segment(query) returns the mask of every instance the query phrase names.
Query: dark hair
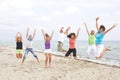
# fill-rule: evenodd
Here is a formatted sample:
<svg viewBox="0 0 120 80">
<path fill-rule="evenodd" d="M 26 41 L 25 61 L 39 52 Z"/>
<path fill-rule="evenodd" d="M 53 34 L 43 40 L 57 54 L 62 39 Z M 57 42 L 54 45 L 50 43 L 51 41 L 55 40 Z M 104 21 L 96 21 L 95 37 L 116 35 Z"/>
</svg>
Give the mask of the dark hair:
<svg viewBox="0 0 120 80">
<path fill-rule="evenodd" d="M 104 25 L 100 25 L 100 29 L 99 27 L 100 30 L 102 28 L 104 32 L 105 30 L 106 29 Z"/>
<path fill-rule="evenodd" d="M 46 32 L 45 35 L 46 37 L 50 37 L 49 36 Z"/>
<path fill-rule="evenodd" d="M 71 33 L 66 37 L 71 38 L 72 35 L 76 36 L 75 35 L 75 33 Z"/>
</svg>

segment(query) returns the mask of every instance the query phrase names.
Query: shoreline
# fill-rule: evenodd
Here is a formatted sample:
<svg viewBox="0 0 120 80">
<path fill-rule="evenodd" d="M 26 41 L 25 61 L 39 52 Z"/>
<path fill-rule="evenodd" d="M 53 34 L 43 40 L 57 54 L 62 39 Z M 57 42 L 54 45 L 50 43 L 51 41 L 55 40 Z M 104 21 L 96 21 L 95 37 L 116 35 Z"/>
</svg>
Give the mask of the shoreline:
<svg viewBox="0 0 120 80">
<path fill-rule="evenodd" d="M 6 47 L 0 46 L 0 62 L 0 71 L 1 71 L 0 75 L 0 79 L 5 80 L 111 80 L 115 79 L 118 80 L 120 75 L 120 67 L 111 66 L 99 64 L 83 60 L 75 60 L 70 58 L 66 58 L 58 56 L 53 55 L 52 62 L 52 64 L 50 68 L 45 68 L 44 61 L 45 57 L 44 54 L 36 52 L 40 60 L 40 64 L 38 64 L 34 57 L 30 54 L 28 54 L 27 59 L 26 59 L 24 64 L 20 66 L 21 60 L 16 59 L 15 53 L 15 49 L 8 47 Z"/>
</svg>

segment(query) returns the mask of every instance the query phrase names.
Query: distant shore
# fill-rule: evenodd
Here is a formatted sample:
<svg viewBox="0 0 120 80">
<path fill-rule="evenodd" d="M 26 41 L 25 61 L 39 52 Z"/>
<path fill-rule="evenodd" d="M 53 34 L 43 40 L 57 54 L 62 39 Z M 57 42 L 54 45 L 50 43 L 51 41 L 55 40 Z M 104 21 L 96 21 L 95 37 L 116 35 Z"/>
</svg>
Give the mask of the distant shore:
<svg viewBox="0 0 120 80">
<path fill-rule="evenodd" d="M 94 62 L 90 62 L 83 60 L 76 60 L 62 57 L 56 56 L 53 55 L 52 65 L 51 68 L 45 68 L 44 61 L 45 57 L 44 54 L 38 53 L 38 52 L 36 53 L 38 56 L 40 60 L 40 61 L 39 65 L 31 54 L 28 55 L 26 60 L 24 64 L 20 66 L 21 60 L 17 60 L 15 56 L 16 55 L 15 51 L 16 53 L 15 49 L 5 46 L 0 46 L 0 71 L 1 71 L 0 75 L 0 79 L 3 80 L 118 80 L 120 75 L 120 67 L 115 67 L 93 63 Z"/>
</svg>

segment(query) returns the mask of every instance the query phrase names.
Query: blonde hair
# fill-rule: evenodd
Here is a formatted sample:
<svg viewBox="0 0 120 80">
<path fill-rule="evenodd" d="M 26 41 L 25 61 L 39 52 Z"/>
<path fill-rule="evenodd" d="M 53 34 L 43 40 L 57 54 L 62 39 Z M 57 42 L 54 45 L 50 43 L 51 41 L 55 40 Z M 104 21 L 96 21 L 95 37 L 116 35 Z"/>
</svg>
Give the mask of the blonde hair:
<svg viewBox="0 0 120 80">
<path fill-rule="evenodd" d="M 16 39 L 16 41 L 21 41 L 22 43 L 22 37 L 21 36 L 17 36 Z"/>
</svg>

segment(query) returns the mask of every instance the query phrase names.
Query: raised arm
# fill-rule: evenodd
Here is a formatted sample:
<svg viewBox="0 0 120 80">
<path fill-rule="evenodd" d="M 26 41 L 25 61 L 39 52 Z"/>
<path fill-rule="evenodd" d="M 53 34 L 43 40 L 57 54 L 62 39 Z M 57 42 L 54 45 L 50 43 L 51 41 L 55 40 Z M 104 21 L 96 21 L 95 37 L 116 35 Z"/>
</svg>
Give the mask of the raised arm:
<svg viewBox="0 0 120 80">
<path fill-rule="evenodd" d="M 54 31 L 53 29 L 50 37 L 50 41 L 52 39 L 54 32 Z"/>
<path fill-rule="evenodd" d="M 19 33 L 22 38 L 22 35 L 19 31 Z"/>
<path fill-rule="evenodd" d="M 26 33 L 26 38 L 28 38 L 29 28 L 28 26 Z"/>
<path fill-rule="evenodd" d="M 76 38 L 77 40 L 80 30 L 80 28 L 78 28 L 77 35 L 76 34 Z"/>
<path fill-rule="evenodd" d="M 98 18 L 97 16 L 96 21 L 96 29 L 99 30 L 98 25 L 99 16 Z"/>
<path fill-rule="evenodd" d="M 113 25 L 113 26 L 104 32 L 104 35 L 110 31 L 117 26 L 115 25 Z"/>
<path fill-rule="evenodd" d="M 84 23 L 86 30 L 86 31 L 89 36 L 89 31 L 87 27 L 87 25 L 88 24 Z"/>
<path fill-rule="evenodd" d="M 15 37 L 17 37 L 19 33 L 20 32 L 18 32 Z"/>
<path fill-rule="evenodd" d="M 69 31 L 71 27 L 69 26 L 64 33 L 66 34 L 64 35 L 68 35 L 68 31 Z"/>
<path fill-rule="evenodd" d="M 15 37 L 16 42 L 17 41 L 17 37 L 19 33 L 20 32 L 18 32 Z"/>
<path fill-rule="evenodd" d="M 33 38 L 33 40 L 36 34 L 36 29 L 34 28 Z"/>
<path fill-rule="evenodd" d="M 43 29 L 42 28 L 42 33 L 45 41 L 45 33 Z"/>
</svg>

